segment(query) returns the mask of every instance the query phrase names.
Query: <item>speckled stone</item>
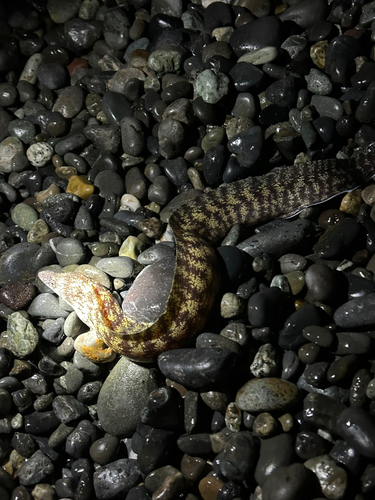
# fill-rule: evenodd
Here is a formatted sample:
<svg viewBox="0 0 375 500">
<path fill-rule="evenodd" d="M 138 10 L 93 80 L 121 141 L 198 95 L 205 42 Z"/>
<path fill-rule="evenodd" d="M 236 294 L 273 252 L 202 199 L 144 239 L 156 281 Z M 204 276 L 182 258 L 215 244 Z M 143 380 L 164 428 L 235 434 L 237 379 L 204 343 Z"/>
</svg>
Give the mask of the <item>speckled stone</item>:
<svg viewBox="0 0 375 500">
<path fill-rule="evenodd" d="M 219 72 L 215 70 L 208 69 L 201 72 L 194 82 L 194 87 L 195 97 L 200 96 L 205 102 L 213 104 L 217 103 L 222 97 L 228 93 L 229 87 L 229 80 L 227 76 L 223 73 Z"/>
<path fill-rule="evenodd" d="M 6 347 L 18 358 L 24 358 L 30 355 L 35 349 L 39 341 L 38 333 L 32 323 L 19 312 L 15 312 L 9 316 L 7 326 L 6 332 L 2 333 L 0 339 L 0 345 Z"/>
<path fill-rule="evenodd" d="M 77 86 L 71 86 L 65 88 L 56 100 L 52 109 L 52 111 L 56 111 L 61 113 L 64 118 L 70 119 L 76 116 L 80 112 L 84 105 L 85 99 L 85 95 L 83 89 Z"/>
<path fill-rule="evenodd" d="M 148 64 L 151 69 L 160 74 L 169 73 L 179 72 L 182 66 L 183 60 L 182 53 L 176 50 L 157 50 L 152 52 L 148 60 Z"/>
<path fill-rule="evenodd" d="M 299 395 L 299 391 L 296 385 L 290 382 L 280 379 L 271 377 L 262 379 L 253 379 L 248 382 L 237 392 L 236 399 L 236 403 L 240 409 L 250 412 L 254 412 L 280 410 L 284 410 L 298 400 Z"/>
<path fill-rule="evenodd" d="M 347 474 L 343 468 L 338 466 L 333 458 L 328 455 L 320 455 L 320 456 L 312 458 L 305 462 L 304 466 L 308 469 L 312 470 L 316 475 L 322 489 L 323 494 L 328 498 L 332 500 L 338 500 L 344 497 L 347 486 Z"/>
<path fill-rule="evenodd" d="M 0 146 L 0 172 L 7 173 L 12 172 L 12 158 L 17 155 L 23 155 L 23 145 L 21 141 L 16 137 L 7 137 L 1 141 Z"/>
</svg>

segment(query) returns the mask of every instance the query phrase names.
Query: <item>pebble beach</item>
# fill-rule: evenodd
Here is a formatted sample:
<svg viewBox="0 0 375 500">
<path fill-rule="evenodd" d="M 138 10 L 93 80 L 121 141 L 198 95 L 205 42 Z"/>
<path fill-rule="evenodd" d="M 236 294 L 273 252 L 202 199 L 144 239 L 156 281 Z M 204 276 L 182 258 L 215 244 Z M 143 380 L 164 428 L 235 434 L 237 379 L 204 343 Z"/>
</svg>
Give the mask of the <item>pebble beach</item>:
<svg viewBox="0 0 375 500">
<path fill-rule="evenodd" d="M 2 0 L 0 10 L 0 500 L 371 500 L 375 493 L 375 186 L 372 180 L 332 199 L 246 229 L 236 224 L 216 247 L 220 278 L 216 300 L 205 326 L 191 343 L 160 354 L 154 363 L 137 363 L 105 348 L 89 330 L 74 309 L 37 276 L 40 271 L 83 274 L 108 289 L 125 313 L 143 321 L 154 321 L 162 314 L 171 288 L 176 263 L 174 237 L 168 223 L 171 214 L 185 203 L 224 184 L 269 173 L 272 169 L 332 159 L 343 166 L 359 153 L 375 150 L 375 3 L 362 0 L 284 0 L 191 0 Z M 100 307 L 87 296 L 86 308 Z"/>
</svg>

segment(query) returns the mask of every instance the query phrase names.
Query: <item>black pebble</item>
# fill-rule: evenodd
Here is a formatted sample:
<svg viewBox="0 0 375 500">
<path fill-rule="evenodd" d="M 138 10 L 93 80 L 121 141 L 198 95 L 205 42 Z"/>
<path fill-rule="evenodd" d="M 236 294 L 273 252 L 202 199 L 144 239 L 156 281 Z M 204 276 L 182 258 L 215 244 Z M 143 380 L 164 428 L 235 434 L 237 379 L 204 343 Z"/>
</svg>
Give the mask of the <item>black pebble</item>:
<svg viewBox="0 0 375 500">
<path fill-rule="evenodd" d="M 158 357 L 158 365 L 163 375 L 185 386 L 193 388 L 205 388 L 209 387 L 225 378 L 233 367 L 236 359 L 234 353 L 225 348 L 205 348 L 195 349 L 185 348 L 165 352 Z"/>
</svg>

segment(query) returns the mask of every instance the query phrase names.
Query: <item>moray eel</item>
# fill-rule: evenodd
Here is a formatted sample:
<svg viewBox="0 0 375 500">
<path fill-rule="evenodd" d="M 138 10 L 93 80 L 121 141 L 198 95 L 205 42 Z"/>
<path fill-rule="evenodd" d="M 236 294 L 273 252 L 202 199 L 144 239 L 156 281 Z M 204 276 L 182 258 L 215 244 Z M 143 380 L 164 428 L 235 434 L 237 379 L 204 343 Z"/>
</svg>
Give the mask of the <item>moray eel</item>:
<svg viewBox="0 0 375 500">
<path fill-rule="evenodd" d="M 162 352 L 186 345 L 203 326 L 213 304 L 218 287 L 217 262 L 212 246 L 227 234 L 230 228 L 235 224 L 246 226 L 258 224 L 327 200 L 339 194 L 353 190 L 368 181 L 375 173 L 375 154 L 371 150 L 344 161 L 332 159 L 285 167 L 277 167 L 265 175 L 253 177 L 223 185 L 183 205 L 172 214 L 169 223 L 173 231 L 176 245 L 176 261 L 173 282 L 165 312 L 153 323 L 140 322 L 125 314 L 107 289 L 84 275 L 76 273 L 54 273 L 50 271 L 41 271 L 37 276 L 55 292 L 73 307 L 78 316 L 99 338 L 98 342 L 108 347 L 108 353 L 115 352 L 139 362 L 152 362 Z M 90 350 L 88 341 L 86 355 L 92 359 L 97 360 Z"/>
</svg>

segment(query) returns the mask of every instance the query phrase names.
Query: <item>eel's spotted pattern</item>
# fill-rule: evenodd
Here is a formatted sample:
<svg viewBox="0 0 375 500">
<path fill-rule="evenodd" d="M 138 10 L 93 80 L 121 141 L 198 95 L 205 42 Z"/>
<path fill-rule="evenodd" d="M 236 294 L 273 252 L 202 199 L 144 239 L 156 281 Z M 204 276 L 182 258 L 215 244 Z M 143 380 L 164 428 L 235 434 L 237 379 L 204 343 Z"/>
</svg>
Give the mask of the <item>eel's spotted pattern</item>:
<svg viewBox="0 0 375 500">
<path fill-rule="evenodd" d="M 277 168 L 265 175 L 251 178 L 224 185 L 201 196 L 177 209 L 171 217 L 169 223 L 174 233 L 176 245 L 176 264 L 173 284 L 165 312 L 152 324 L 139 322 L 125 315 L 107 289 L 89 278 L 77 273 L 66 273 L 56 274 L 50 271 L 41 271 L 38 277 L 73 307 L 80 319 L 90 327 L 104 343 L 116 352 L 138 362 L 152 362 L 161 352 L 183 346 L 202 328 L 213 303 L 218 286 L 217 265 L 214 251 L 210 245 L 224 237 L 234 224 L 247 226 L 266 221 L 328 199 L 340 193 L 354 189 L 370 179 L 375 173 L 375 156 L 372 152 L 357 154 L 350 161 L 324 160 L 301 165 Z"/>
</svg>

